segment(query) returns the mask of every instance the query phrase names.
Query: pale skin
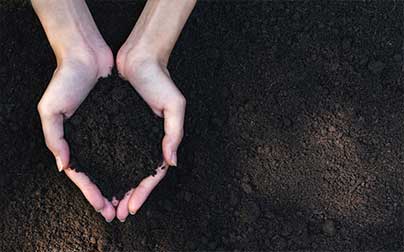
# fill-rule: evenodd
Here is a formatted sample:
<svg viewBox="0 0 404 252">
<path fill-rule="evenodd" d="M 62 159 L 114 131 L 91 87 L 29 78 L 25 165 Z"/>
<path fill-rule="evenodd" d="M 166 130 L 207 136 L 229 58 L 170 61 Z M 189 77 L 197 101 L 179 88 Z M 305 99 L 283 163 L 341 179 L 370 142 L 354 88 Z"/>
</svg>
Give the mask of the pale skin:
<svg viewBox="0 0 404 252">
<path fill-rule="evenodd" d="M 122 77 L 128 80 L 157 116 L 164 118 L 164 136 L 162 141 L 163 159 L 163 164 L 157 168 L 157 174 L 146 178 L 138 185 L 127 192 L 120 201 L 115 198 L 111 201 L 107 200 L 98 188 L 84 173 L 76 172 L 69 167 L 69 147 L 64 137 L 63 124 L 64 120 L 71 117 L 95 85 L 98 79 L 109 75 L 114 64 L 113 54 L 101 35 L 84 0 L 65 0 L 61 1 L 47 0 L 32 0 L 32 5 L 40 20 L 57 60 L 57 67 L 47 88 L 38 105 L 38 109 L 41 119 L 46 145 L 55 157 L 58 169 L 63 172 L 76 184 L 90 204 L 109 222 L 116 217 L 123 223 L 129 214 L 135 214 L 140 208 L 153 190 L 166 174 L 169 166 L 177 166 L 177 150 L 183 136 L 183 127 L 186 101 L 184 97 L 172 80 L 167 69 L 167 64 L 172 50 L 185 23 L 196 3 L 196 0 L 148 0 L 143 11 L 136 24 L 126 41 L 119 50 L 116 60 L 116 66 Z"/>
</svg>

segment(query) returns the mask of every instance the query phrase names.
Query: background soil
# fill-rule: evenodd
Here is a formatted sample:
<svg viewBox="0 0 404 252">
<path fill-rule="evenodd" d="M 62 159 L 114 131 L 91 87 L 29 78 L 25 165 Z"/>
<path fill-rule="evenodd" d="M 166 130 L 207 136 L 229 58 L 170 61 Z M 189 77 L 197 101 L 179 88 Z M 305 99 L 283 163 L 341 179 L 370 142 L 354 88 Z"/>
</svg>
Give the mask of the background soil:
<svg viewBox="0 0 404 252">
<path fill-rule="evenodd" d="M 404 3 L 400 1 L 360 2 L 263 1 L 237 2 L 199 1 L 180 38 L 171 58 L 169 69 L 175 81 L 187 98 L 186 133 L 180 154 L 178 168 L 171 169 L 165 179 L 152 194 L 139 213 L 122 224 L 117 221 L 108 224 L 92 208 L 68 179 L 56 171 L 53 159 L 44 145 L 36 105 L 50 78 L 56 62 L 38 21 L 30 6 L 0 4 L 0 103 L 0 200 L 0 251 L 122 251 L 145 250 L 305 250 L 350 251 L 369 250 L 402 251 L 404 244 L 404 155 L 403 140 L 404 104 L 403 63 Z M 116 52 L 127 36 L 142 8 L 142 2 L 90 2 L 90 7 L 105 38 Z"/>
</svg>

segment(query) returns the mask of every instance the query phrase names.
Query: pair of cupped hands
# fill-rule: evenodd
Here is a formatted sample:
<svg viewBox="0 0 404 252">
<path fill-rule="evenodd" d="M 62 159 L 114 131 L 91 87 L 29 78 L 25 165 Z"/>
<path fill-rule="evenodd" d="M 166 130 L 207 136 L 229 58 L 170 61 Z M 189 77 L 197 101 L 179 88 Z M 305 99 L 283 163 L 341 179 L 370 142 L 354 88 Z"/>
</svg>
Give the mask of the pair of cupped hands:
<svg viewBox="0 0 404 252">
<path fill-rule="evenodd" d="M 119 200 L 114 197 L 111 201 L 104 197 L 98 187 L 89 178 L 86 174 L 76 171 L 69 166 L 70 162 L 69 158 L 70 154 L 68 144 L 64 137 L 63 125 L 65 120 L 71 117 L 95 85 L 98 79 L 109 75 L 114 64 L 113 54 L 109 48 L 100 48 L 96 50 L 84 47 L 78 47 L 61 57 L 56 54 L 57 62 L 57 67 L 47 88 L 38 105 L 46 145 L 55 157 L 59 171 L 63 171 L 80 190 L 91 205 L 104 217 L 107 222 L 111 222 L 116 217 L 123 223 L 129 214 L 135 215 L 152 191 L 165 175 L 169 166 L 177 166 L 177 149 L 183 137 L 183 128 L 185 109 L 185 99 L 172 80 L 166 66 L 168 61 L 145 54 L 141 51 L 123 46 L 117 54 L 116 65 L 119 73 L 124 79 L 128 80 L 157 116 L 164 118 L 164 135 L 162 142 L 163 164 L 156 168 L 157 173 L 142 180 L 138 185 L 127 192 L 123 198 Z"/>
</svg>

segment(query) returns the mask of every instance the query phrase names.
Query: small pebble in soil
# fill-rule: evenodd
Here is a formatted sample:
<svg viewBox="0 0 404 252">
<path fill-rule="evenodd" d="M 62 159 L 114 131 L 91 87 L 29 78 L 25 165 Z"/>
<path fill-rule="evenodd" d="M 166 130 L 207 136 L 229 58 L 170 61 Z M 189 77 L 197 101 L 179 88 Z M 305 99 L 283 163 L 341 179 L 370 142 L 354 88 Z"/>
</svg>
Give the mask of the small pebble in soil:
<svg viewBox="0 0 404 252">
<path fill-rule="evenodd" d="M 329 236 L 334 236 L 336 234 L 336 230 L 334 221 L 330 220 L 325 220 L 323 224 L 322 225 L 322 229 L 323 233 Z"/>
</svg>

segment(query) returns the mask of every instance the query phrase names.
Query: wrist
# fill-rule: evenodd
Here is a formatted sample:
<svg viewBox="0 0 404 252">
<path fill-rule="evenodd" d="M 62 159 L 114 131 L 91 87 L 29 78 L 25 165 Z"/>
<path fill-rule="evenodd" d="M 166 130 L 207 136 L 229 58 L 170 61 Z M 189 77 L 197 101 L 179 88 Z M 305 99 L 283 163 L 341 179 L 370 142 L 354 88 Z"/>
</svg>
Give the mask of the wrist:
<svg viewBox="0 0 404 252">
<path fill-rule="evenodd" d="M 136 65 L 146 63 L 151 63 L 160 65 L 162 67 L 166 68 L 167 66 L 171 50 L 162 50 L 161 48 L 157 47 L 152 44 L 140 43 L 140 42 L 135 44 L 129 45 L 125 45 L 126 49 L 122 50 L 124 55 L 120 56 L 124 56 L 126 63 L 130 63 L 132 65 Z M 119 60 L 120 53 L 118 53 L 118 58 Z"/>
<path fill-rule="evenodd" d="M 147 61 L 157 63 L 162 66 L 166 67 L 168 63 L 171 52 L 171 49 L 167 48 L 162 47 L 164 46 L 157 45 L 153 43 L 149 43 L 145 42 L 140 42 L 135 45 L 132 45 L 129 53 L 132 60 L 142 62 Z"/>
</svg>

